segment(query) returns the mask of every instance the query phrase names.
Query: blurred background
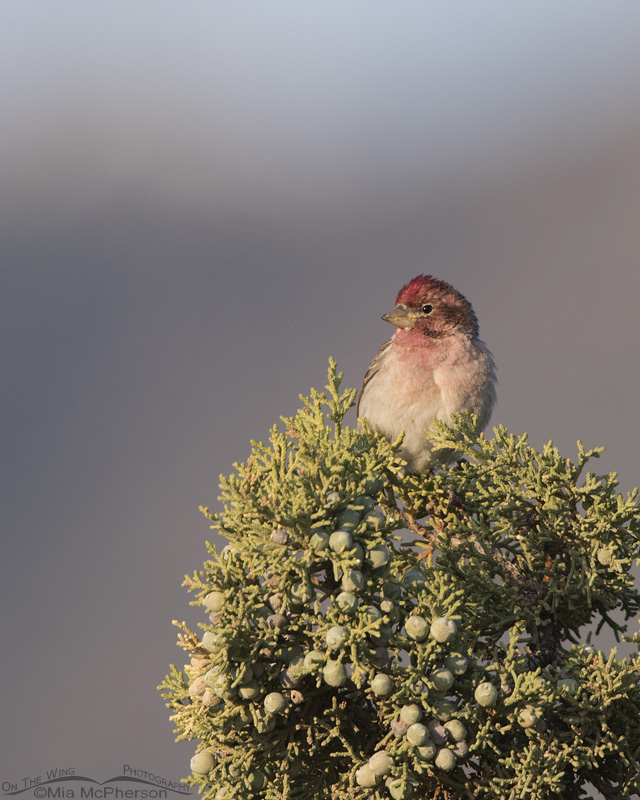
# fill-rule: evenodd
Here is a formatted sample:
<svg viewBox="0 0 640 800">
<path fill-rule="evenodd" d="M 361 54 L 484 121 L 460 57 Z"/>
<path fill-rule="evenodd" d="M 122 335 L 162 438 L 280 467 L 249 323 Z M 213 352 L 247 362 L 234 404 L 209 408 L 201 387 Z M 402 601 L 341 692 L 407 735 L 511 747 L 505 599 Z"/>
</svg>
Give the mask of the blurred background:
<svg viewBox="0 0 640 800">
<path fill-rule="evenodd" d="M 3 714 L 0 781 L 14 781 L 61 766 L 103 781 L 131 765 L 175 781 L 186 775 L 195 743 L 174 744 L 168 713 L 156 689 L 171 662 L 184 663 L 171 620 L 201 621 L 180 581 L 202 565 L 211 533 L 197 505 L 217 507 L 218 477 L 248 455 L 250 439 L 264 439 L 280 415 L 296 412 L 299 393 L 324 386 L 329 354 L 337 359 L 348 386 L 359 386 L 367 366 L 392 329 L 381 320 L 402 284 L 422 271 L 450 281 L 472 301 L 499 369 L 499 401 L 493 419 L 541 446 L 551 438 L 567 457 L 576 456 L 576 440 L 608 447 L 595 471 L 617 470 L 623 491 L 638 484 L 638 379 L 640 268 L 640 6 L 632 2 L 410 2 L 163 2 L 6 0 L 0 7 L 0 229 L 0 326 L 2 333 L 1 553 Z"/>
</svg>

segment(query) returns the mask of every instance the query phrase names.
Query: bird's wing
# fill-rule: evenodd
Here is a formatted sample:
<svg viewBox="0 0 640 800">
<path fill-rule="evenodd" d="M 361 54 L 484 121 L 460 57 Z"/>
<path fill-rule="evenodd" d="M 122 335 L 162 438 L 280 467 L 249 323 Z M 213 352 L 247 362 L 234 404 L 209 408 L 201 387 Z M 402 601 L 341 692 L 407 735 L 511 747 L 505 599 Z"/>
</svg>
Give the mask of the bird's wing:
<svg viewBox="0 0 640 800">
<path fill-rule="evenodd" d="M 391 338 L 383 344 L 371 363 L 365 375 L 359 396 L 356 408 L 356 414 L 359 418 L 359 408 L 363 393 L 368 383 L 380 369 L 386 352 L 392 342 Z"/>
</svg>

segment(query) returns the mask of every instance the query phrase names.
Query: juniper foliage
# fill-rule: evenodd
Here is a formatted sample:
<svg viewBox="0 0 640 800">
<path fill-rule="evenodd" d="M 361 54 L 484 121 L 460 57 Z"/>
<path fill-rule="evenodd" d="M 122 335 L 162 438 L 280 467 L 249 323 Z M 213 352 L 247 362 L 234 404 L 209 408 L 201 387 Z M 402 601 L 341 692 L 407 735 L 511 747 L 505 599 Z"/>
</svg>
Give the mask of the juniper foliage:
<svg viewBox="0 0 640 800">
<path fill-rule="evenodd" d="M 616 475 L 585 473 L 586 464 L 602 451 L 586 451 L 580 443 L 577 462 L 562 458 L 551 443 L 540 452 L 499 426 L 489 440 L 477 434 L 472 416 L 457 416 L 452 427 L 435 425 L 434 448 L 456 450 L 465 456 L 454 466 L 406 476 L 396 455 L 399 446 L 368 430 L 362 433 L 342 425 L 356 390 L 340 391 L 341 376 L 331 360 L 326 394 L 312 390 L 299 413 L 271 431 L 270 445 L 253 442 L 250 458 L 221 480 L 223 512 L 203 511 L 228 544 L 220 552 L 208 542 L 211 559 L 185 583 L 209 616 L 196 633 L 180 622 L 179 643 L 191 657 L 183 672 L 174 667 L 161 688 L 180 739 L 199 740 L 188 781 L 211 799 L 295 800 L 411 798 L 504 800 L 588 797 L 589 782 L 607 798 L 638 797 L 640 748 L 640 656 L 620 659 L 595 649 L 583 632 L 588 623 L 611 627 L 618 636 L 640 608 L 640 598 L 629 569 L 639 553 L 640 517 L 635 491 L 625 498 L 616 491 Z"/>
</svg>

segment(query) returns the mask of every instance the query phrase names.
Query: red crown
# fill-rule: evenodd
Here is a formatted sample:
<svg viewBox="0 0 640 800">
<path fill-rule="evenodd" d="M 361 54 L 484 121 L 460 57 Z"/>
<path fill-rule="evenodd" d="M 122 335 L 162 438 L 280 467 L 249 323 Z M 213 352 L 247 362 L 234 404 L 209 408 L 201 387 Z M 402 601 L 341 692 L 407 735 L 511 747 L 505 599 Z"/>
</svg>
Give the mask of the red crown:
<svg viewBox="0 0 640 800">
<path fill-rule="evenodd" d="M 430 275 L 418 275 L 403 287 L 399 292 L 396 299 L 396 304 L 403 304 L 408 306 L 419 305 L 424 297 L 426 292 L 429 287 L 436 283 L 441 283 Z"/>
</svg>

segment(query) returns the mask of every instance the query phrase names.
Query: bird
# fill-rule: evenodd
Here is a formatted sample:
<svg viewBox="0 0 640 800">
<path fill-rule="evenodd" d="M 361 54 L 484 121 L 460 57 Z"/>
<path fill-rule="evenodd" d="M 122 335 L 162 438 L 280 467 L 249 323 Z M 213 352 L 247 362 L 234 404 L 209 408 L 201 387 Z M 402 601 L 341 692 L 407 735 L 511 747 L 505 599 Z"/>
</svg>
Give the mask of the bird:
<svg viewBox="0 0 640 800">
<path fill-rule="evenodd" d="M 359 419 L 365 418 L 370 427 L 394 442 L 402 432 L 404 437 L 398 454 L 407 464 L 408 472 L 420 473 L 431 463 L 450 464 L 460 455 L 454 450 L 443 450 L 432 453 L 432 445 L 425 436 L 435 419 L 449 423 L 451 414 L 467 410 L 478 416 L 478 428 L 481 432 L 489 421 L 496 399 L 496 372 L 494 360 L 486 344 L 478 338 L 478 320 L 470 302 L 448 282 L 423 274 L 415 277 L 400 289 L 393 309 L 381 317 L 396 327 L 394 334 L 382 346 L 369 366 L 359 395 L 356 412 Z"/>
</svg>

